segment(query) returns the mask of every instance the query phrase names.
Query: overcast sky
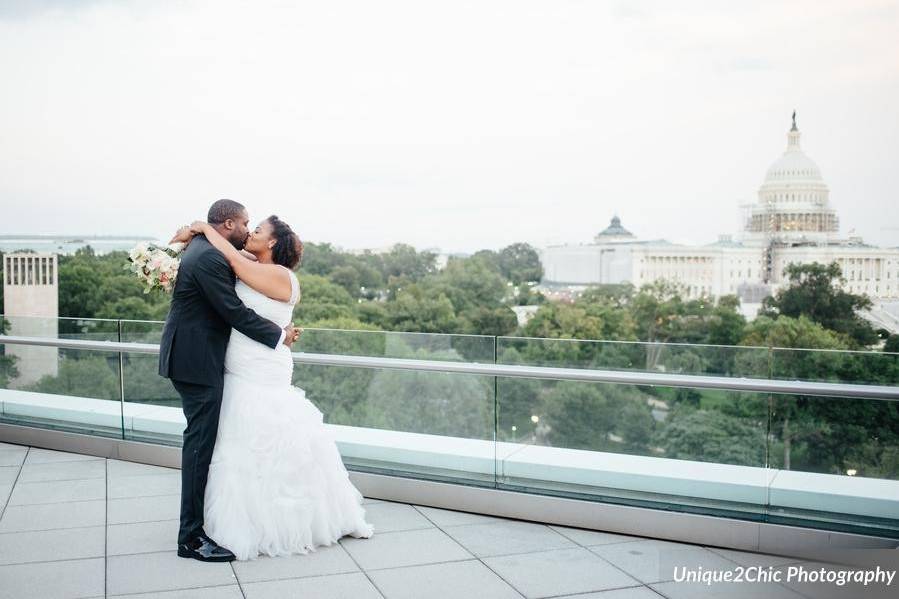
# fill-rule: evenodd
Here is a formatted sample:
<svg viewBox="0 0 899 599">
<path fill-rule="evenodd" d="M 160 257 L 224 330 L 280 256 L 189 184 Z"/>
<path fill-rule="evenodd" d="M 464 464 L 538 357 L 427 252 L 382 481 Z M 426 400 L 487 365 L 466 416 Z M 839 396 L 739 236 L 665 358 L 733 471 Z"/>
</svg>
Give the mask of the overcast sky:
<svg viewBox="0 0 899 599">
<path fill-rule="evenodd" d="M 202 217 L 213 200 L 226 196 L 246 204 L 254 221 L 274 212 L 292 224 L 305 241 L 329 241 L 345 248 L 380 247 L 400 242 L 452 251 L 498 248 L 518 240 L 535 244 L 588 242 L 617 211 L 626 227 L 641 237 L 703 244 L 739 229 L 738 205 L 754 201 L 767 167 L 784 151 L 791 110 L 797 109 L 804 150 L 820 165 L 845 234 L 852 230 L 877 245 L 899 244 L 899 2 L 873 0 L 716 2 L 521 0 L 246 1 L 2 0 L 0 12 L 0 233 L 169 234 L 176 226 Z"/>
</svg>

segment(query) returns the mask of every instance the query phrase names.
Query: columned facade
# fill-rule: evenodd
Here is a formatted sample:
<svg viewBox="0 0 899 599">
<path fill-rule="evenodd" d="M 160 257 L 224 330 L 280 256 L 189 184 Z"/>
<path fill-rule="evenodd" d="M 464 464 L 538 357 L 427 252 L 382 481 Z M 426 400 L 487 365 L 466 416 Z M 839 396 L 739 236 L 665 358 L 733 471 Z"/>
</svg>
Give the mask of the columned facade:
<svg viewBox="0 0 899 599">
<path fill-rule="evenodd" d="M 3 283 L 4 317 L 9 324 L 8 334 L 13 335 L 57 338 L 58 334 L 58 262 L 56 254 L 36 253 L 13 253 L 4 255 Z M 58 372 L 58 349 L 50 347 L 10 346 L 4 348 L 6 354 L 16 358 L 15 365 L 19 375 L 10 382 L 13 387 L 19 388 L 32 384 L 44 376 L 56 376 Z"/>
</svg>

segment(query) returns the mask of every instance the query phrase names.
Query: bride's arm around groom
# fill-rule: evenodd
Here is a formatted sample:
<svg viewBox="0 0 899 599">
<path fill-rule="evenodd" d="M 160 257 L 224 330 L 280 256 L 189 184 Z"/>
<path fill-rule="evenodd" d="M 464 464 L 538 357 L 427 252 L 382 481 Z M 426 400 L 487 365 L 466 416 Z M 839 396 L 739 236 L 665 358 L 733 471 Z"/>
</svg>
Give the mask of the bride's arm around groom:
<svg viewBox="0 0 899 599">
<path fill-rule="evenodd" d="M 182 255 L 169 314 L 166 321 L 161 341 L 159 374 L 170 379 L 206 385 L 221 385 L 224 368 L 224 353 L 232 327 L 252 339 L 271 348 L 296 341 L 297 331 L 291 324 L 284 328 L 260 316 L 241 301 L 234 288 L 235 274 L 225 257 L 204 236 L 195 236 Z"/>
<path fill-rule="evenodd" d="M 220 234 L 208 222 L 196 221 L 190 225 L 190 232 L 195 235 L 202 235 L 217 249 L 221 252 L 239 279 L 252 288 L 272 299 L 283 302 L 291 301 L 293 292 L 292 275 L 289 268 L 271 262 L 271 251 L 277 243 L 277 239 L 272 239 L 270 234 L 271 224 L 266 221 L 251 233 L 244 250 L 239 250 Z M 252 253 L 250 250 L 264 250 L 259 257 Z"/>
</svg>

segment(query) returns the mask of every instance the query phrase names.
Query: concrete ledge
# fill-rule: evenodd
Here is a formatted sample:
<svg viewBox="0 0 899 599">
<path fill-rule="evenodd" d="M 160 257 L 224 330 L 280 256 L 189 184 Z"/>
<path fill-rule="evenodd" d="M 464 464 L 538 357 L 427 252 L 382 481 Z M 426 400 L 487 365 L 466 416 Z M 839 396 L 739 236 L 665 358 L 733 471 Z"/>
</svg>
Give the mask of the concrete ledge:
<svg viewBox="0 0 899 599">
<path fill-rule="evenodd" d="M 186 425 L 182 410 L 158 405 L 92 398 L 88 398 L 17 390 L 0 389 L 0 415 L 17 418 L 34 418 L 90 427 L 111 428 L 133 432 L 176 435 L 180 437 Z"/>
<path fill-rule="evenodd" d="M 764 468 L 633 455 L 539 446 L 528 446 L 503 461 L 502 476 L 521 481 L 531 479 L 648 493 L 690 497 L 718 501 L 763 505 L 767 502 L 767 488 L 777 471 Z M 899 493 L 899 484 L 895 487 Z"/>
<path fill-rule="evenodd" d="M 770 486 L 769 503 L 774 506 L 796 507 L 802 509 L 812 509 L 840 514 L 858 514 L 899 520 L 899 481 L 796 471 L 777 470 Z M 803 508 L 808 505 L 813 507 Z"/>
</svg>

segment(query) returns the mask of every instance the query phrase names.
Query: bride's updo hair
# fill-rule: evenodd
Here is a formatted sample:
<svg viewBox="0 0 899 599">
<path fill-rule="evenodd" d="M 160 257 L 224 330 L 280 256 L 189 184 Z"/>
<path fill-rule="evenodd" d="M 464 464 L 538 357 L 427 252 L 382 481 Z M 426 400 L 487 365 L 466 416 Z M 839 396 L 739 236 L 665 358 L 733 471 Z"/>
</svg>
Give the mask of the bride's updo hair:
<svg viewBox="0 0 899 599">
<path fill-rule="evenodd" d="M 303 244 L 297 235 L 288 224 L 280 220 L 276 215 L 272 215 L 266 219 L 272 227 L 272 237 L 277 241 L 272 248 L 272 260 L 277 264 L 282 265 L 293 270 L 301 262 L 303 251 Z"/>
</svg>

